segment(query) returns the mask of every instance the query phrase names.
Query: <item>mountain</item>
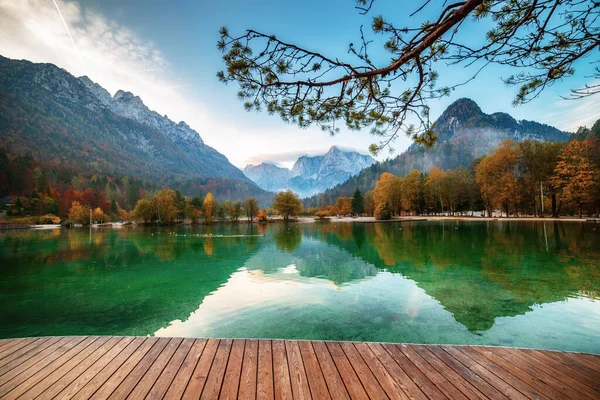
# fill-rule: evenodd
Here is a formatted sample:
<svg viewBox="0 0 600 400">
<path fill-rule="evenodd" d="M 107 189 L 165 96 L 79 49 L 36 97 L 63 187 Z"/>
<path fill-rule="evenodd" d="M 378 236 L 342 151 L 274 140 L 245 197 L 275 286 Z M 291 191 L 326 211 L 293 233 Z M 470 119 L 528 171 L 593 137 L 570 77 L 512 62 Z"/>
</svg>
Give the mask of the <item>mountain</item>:
<svg viewBox="0 0 600 400">
<path fill-rule="evenodd" d="M 474 160 L 490 153 L 504 140 L 509 139 L 518 142 L 526 140 L 548 141 L 568 141 L 572 135 L 548 125 L 526 120 L 517 120 L 508 114 L 499 112 L 486 115 L 472 99 L 462 98 L 451 104 L 434 123 L 434 130 L 438 136 L 438 142 L 430 149 L 414 143 L 404 152 L 395 158 L 374 164 L 357 175 L 318 196 L 314 196 L 306 202 L 306 206 L 319 205 L 324 198 L 328 203 L 340 196 L 351 196 L 357 186 L 363 192 L 373 189 L 380 174 L 384 172 L 390 172 L 398 176 L 404 176 L 415 169 L 426 172 L 435 166 L 444 170 L 468 167 Z"/>
<path fill-rule="evenodd" d="M 158 184 L 179 180 L 183 181 L 198 180 L 205 183 L 212 179 L 232 181 L 241 190 L 253 195 L 265 193 L 256 186 L 222 154 L 204 143 L 199 134 L 183 122 L 176 123 L 148 108 L 138 96 L 120 89 L 113 97 L 102 87 L 85 76 L 78 78 L 52 64 L 38 64 L 23 60 L 12 60 L 0 56 L 0 93 L 2 100 L 0 107 L 0 147 L 5 147 L 13 154 L 32 153 L 38 161 L 51 166 L 66 165 L 84 174 L 105 174 L 111 176 L 127 176 L 150 180 Z"/>
<path fill-rule="evenodd" d="M 372 157 L 353 151 L 344 151 L 333 145 L 326 154 L 318 156 L 302 156 L 297 159 L 291 170 L 266 163 L 255 165 L 247 165 L 244 169 L 244 173 L 261 188 L 272 191 L 291 189 L 302 197 L 307 197 L 331 188 L 363 170 L 376 162 Z"/>
<path fill-rule="evenodd" d="M 273 191 L 275 192 L 287 188 L 287 182 L 292 178 L 292 174 L 289 169 L 280 167 L 269 163 L 262 163 L 258 165 L 247 165 L 243 171 L 246 176 L 262 188 L 269 191 Z"/>
</svg>

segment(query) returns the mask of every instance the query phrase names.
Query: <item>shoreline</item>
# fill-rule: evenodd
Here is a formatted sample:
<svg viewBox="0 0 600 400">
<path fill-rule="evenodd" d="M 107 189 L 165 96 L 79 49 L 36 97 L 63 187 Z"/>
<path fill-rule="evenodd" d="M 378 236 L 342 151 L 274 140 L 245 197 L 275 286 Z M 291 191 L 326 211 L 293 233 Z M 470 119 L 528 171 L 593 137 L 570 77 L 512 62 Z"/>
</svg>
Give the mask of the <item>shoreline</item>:
<svg viewBox="0 0 600 400">
<path fill-rule="evenodd" d="M 557 218 L 549 217 L 494 217 L 448 216 L 412 216 L 394 217 L 389 220 L 378 220 L 373 217 L 360 216 L 358 217 L 330 217 L 323 219 L 303 216 L 287 221 L 291 223 L 305 224 L 316 223 L 382 223 L 405 222 L 450 221 L 485 221 L 508 222 L 512 221 L 525 222 L 569 222 L 600 223 L 600 218 L 588 217 L 581 218 L 575 217 L 561 217 Z M 105 228 L 112 228 L 156 226 L 212 226 L 246 224 L 260 224 L 257 222 L 249 222 L 246 220 L 241 220 L 237 222 L 228 221 L 216 222 L 210 224 L 198 223 L 200 224 L 182 223 L 168 225 L 142 224 L 133 223 L 125 224 L 118 222 L 111 223 L 93 224 L 84 228 L 94 228 L 92 229 Z M 62 225 L 47 224 L 43 225 L 3 224 L 0 227 L 0 231 L 23 230 L 37 230 L 62 229 Z M 280 217 L 272 217 L 268 222 L 262 224 L 281 223 L 285 221 Z"/>
</svg>

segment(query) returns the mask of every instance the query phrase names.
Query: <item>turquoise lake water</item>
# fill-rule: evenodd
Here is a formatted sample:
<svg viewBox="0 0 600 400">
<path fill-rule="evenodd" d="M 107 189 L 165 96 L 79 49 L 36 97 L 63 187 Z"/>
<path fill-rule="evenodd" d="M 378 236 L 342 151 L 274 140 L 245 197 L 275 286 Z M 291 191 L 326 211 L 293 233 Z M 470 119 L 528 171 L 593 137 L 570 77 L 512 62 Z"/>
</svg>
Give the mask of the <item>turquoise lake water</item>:
<svg viewBox="0 0 600 400">
<path fill-rule="evenodd" d="M 50 230 L 0 233 L 0 337 L 55 335 L 147 335 L 196 337 L 279 338 L 494 345 L 580 351 L 600 353 L 600 225 L 594 223 L 490 221 L 463 222 L 447 221 L 362 224 L 337 223 L 246 225 L 236 226 Z"/>
</svg>

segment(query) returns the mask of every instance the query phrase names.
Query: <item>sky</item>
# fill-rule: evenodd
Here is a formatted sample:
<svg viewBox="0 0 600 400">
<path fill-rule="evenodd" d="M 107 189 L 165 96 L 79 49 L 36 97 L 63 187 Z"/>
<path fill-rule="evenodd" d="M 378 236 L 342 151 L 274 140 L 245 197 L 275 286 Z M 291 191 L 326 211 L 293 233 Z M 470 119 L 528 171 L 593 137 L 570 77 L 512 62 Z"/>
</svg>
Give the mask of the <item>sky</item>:
<svg viewBox="0 0 600 400">
<path fill-rule="evenodd" d="M 236 96 L 237 86 L 219 83 L 215 74 L 225 66 L 216 47 L 219 27 L 226 26 L 232 34 L 240 34 L 251 28 L 332 56 L 350 60 L 347 51 L 350 42 L 358 43 L 362 24 L 369 38 L 377 40 L 370 46 L 380 49 L 384 41 L 370 32 L 371 17 L 381 14 L 398 25 L 419 25 L 424 18 L 433 18 L 443 2 L 434 0 L 416 19 L 407 19 L 418 3 L 412 1 L 378 0 L 369 15 L 363 16 L 355 9 L 353 0 L 307 0 L 294 2 L 274 0 L 249 1 L 235 0 L 203 1 L 113 0 L 0 0 L 0 55 L 11 58 L 53 63 L 76 76 L 86 75 L 113 94 L 120 89 L 129 91 L 141 97 L 148 107 L 177 122 L 184 121 L 197 131 L 205 142 L 227 156 L 232 163 L 240 168 L 249 163 L 271 162 L 288 167 L 302 154 L 323 154 L 333 145 L 367 154 L 369 144 L 376 141 L 367 130 L 357 132 L 344 129 L 334 137 L 316 127 L 301 129 L 265 113 L 246 112 Z M 600 115 L 600 94 L 578 101 L 565 101 L 559 96 L 568 94 L 568 90 L 590 82 L 585 77 L 591 69 L 590 60 L 583 59 L 576 67 L 577 75 L 567 81 L 556 84 L 530 103 L 517 107 L 510 105 L 518 88 L 505 86 L 500 78 L 510 75 L 510 71 L 496 66 L 485 69 L 476 80 L 454 91 L 450 97 L 431 102 L 431 116 L 435 119 L 452 102 L 461 97 L 468 97 L 476 101 L 486 113 L 504 111 L 519 119 L 533 120 L 571 131 L 582 125 L 590 126 Z M 451 84 L 472 76 L 476 68 L 440 66 L 440 84 Z M 482 37 L 488 26 L 471 21 L 461 27 L 461 34 L 468 38 Z M 393 145 L 394 152 L 382 151 L 377 158 L 381 160 L 399 154 L 411 144 L 410 139 L 401 136 Z M 386 58 L 375 50 L 374 56 L 381 65 L 386 64 Z"/>
</svg>

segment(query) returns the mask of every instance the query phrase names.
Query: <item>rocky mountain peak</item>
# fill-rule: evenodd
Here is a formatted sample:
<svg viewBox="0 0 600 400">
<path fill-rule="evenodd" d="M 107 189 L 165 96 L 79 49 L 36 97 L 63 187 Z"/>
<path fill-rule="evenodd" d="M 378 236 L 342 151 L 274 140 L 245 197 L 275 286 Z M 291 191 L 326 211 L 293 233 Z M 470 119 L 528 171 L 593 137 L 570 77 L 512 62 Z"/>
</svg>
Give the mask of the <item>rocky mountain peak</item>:
<svg viewBox="0 0 600 400">
<path fill-rule="evenodd" d="M 244 173 L 262 188 L 266 190 L 276 191 L 286 189 L 290 189 L 304 197 L 321 192 L 342 182 L 349 177 L 358 173 L 363 169 L 375 163 L 374 159 L 367 155 L 363 155 L 354 151 L 345 151 L 333 145 L 324 155 L 318 155 L 314 156 L 304 155 L 297 159 L 291 170 L 266 163 L 258 165 L 249 165 L 244 168 Z"/>
</svg>

